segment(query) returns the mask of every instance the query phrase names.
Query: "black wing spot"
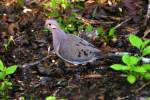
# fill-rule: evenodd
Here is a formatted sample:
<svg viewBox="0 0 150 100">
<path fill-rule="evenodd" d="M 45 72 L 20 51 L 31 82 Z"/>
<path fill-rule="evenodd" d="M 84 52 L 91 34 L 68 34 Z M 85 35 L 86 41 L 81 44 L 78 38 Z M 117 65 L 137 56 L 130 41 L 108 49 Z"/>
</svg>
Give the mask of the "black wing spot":
<svg viewBox="0 0 150 100">
<path fill-rule="evenodd" d="M 80 42 L 78 43 L 84 46 L 85 46 L 87 45 L 82 42 Z"/>
<path fill-rule="evenodd" d="M 83 41 L 83 39 L 80 39 L 80 41 Z"/>
<path fill-rule="evenodd" d="M 83 51 L 84 55 L 87 56 L 88 56 L 88 53 L 85 51 Z"/>
<path fill-rule="evenodd" d="M 79 44 L 76 44 L 76 46 L 79 46 Z"/>
<path fill-rule="evenodd" d="M 76 56 L 81 57 L 81 52 L 78 52 L 78 55 Z"/>
</svg>

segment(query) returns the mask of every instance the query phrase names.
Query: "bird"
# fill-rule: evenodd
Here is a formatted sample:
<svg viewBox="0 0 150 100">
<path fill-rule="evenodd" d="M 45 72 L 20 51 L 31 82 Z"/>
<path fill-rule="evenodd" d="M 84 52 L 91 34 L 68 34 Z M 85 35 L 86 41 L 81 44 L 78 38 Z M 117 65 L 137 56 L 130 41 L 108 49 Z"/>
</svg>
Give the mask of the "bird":
<svg viewBox="0 0 150 100">
<path fill-rule="evenodd" d="M 63 60 L 69 63 L 76 65 L 82 64 L 86 64 L 95 61 L 93 60 L 101 59 L 107 56 L 105 55 L 107 54 L 103 54 L 103 52 L 99 49 L 98 49 L 92 44 L 82 38 L 81 38 L 78 36 L 71 34 L 67 34 L 61 29 L 59 25 L 55 19 L 47 19 L 45 22 L 45 27 L 49 30 L 51 31 L 53 40 L 53 47 L 55 52 L 57 56 L 61 58 Z"/>
</svg>

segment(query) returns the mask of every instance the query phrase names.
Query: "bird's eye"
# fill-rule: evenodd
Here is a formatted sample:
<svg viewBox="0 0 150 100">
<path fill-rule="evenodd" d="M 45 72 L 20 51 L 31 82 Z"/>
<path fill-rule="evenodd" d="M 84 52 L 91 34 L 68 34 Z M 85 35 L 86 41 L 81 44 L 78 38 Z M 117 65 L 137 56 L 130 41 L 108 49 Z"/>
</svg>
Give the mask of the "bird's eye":
<svg viewBox="0 0 150 100">
<path fill-rule="evenodd" d="M 50 22 L 48 25 L 51 26 Z"/>
</svg>

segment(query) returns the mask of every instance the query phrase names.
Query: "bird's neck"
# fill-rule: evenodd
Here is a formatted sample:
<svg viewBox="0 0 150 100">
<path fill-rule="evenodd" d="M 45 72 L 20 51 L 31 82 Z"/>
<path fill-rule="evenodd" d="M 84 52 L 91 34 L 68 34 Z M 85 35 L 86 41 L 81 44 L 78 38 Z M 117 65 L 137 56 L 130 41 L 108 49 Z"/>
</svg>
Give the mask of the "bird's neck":
<svg viewBox="0 0 150 100">
<path fill-rule="evenodd" d="M 53 42 L 54 49 L 56 50 L 60 43 L 62 39 L 68 38 L 67 37 L 67 36 L 63 30 L 59 29 L 55 30 L 57 29 L 53 30 L 52 29 Z"/>
</svg>

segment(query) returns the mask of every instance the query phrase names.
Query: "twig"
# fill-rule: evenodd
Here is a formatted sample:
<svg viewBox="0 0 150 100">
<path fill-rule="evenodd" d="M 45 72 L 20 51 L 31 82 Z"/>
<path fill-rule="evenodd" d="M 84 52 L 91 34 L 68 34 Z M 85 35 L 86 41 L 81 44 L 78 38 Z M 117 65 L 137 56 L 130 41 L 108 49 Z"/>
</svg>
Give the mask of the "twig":
<svg viewBox="0 0 150 100">
<path fill-rule="evenodd" d="M 40 62 L 45 60 L 49 58 L 51 56 L 47 55 L 49 56 L 44 57 L 41 59 L 34 62 L 28 63 L 24 63 L 26 64 L 21 65 L 22 68 L 29 67 L 39 64 Z"/>
<path fill-rule="evenodd" d="M 85 18 L 79 15 L 78 14 L 77 18 L 82 20 L 84 23 L 93 24 L 113 24 L 115 22 L 110 22 L 112 21 L 108 22 L 101 22 L 96 20 L 88 19 Z"/>
<path fill-rule="evenodd" d="M 144 84 L 138 89 L 133 91 L 133 92 L 137 93 L 141 91 L 142 89 L 150 84 L 150 82 L 148 82 Z"/>
<path fill-rule="evenodd" d="M 144 36 L 141 38 L 146 39 L 146 36 L 150 33 L 150 29 L 148 29 L 144 32 Z"/>
<path fill-rule="evenodd" d="M 113 28 L 117 29 L 118 28 L 125 23 L 132 19 L 132 17 L 131 17 L 127 19 L 116 26 Z"/>
<path fill-rule="evenodd" d="M 150 17 L 150 0 L 149 0 L 147 10 L 146 18 L 144 24 L 145 25 L 147 25 L 147 23 Z"/>
</svg>

